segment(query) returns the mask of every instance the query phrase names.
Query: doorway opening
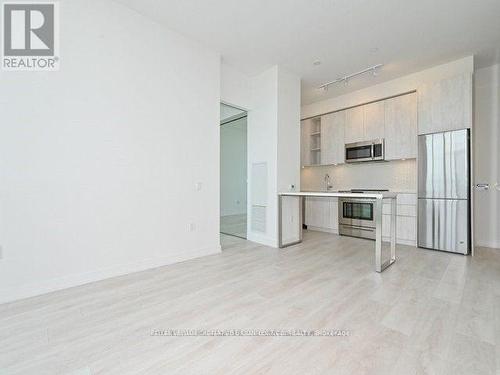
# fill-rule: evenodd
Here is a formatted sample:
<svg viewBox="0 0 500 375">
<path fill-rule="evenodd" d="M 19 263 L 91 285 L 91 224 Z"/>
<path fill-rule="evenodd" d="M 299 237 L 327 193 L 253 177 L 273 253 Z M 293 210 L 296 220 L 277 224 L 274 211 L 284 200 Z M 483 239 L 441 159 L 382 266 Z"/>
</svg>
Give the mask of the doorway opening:
<svg viewBox="0 0 500 375">
<path fill-rule="evenodd" d="M 238 108 L 230 106 L 225 104 L 221 104 L 220 139 L 220 233 L 245 239 L 247 238 L 247 112 Z"/>
</svg>

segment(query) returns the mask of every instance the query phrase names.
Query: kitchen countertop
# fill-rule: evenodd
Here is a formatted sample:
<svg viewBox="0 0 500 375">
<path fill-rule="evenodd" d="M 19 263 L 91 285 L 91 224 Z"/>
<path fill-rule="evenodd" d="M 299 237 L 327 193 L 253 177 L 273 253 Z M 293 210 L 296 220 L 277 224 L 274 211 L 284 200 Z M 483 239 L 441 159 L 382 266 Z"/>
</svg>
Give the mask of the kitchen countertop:
<svg viewBox="0 0 500 375">
<path fill-rule="evenodd" d="M 379 199 L 392 199 L 397 198 L 397 193 L 390 192 L 370 193 L 353 193 L 337 192 L 333 191 L 329 192 L 317 192 L 306 191 L 302 192 L 282 192 L 277 195 L 284 196 L 290 196 L 313 197 L 333 197 L 344 198 Z"/>
</svg>

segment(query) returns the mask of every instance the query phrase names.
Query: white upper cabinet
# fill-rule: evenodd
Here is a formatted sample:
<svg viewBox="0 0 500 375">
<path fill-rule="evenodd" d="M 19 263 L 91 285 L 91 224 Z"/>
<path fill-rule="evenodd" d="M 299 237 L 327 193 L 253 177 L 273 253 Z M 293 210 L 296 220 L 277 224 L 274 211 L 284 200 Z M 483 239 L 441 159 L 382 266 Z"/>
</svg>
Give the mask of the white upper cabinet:
<svg viewBox="0 0 500 375">
<path fill-rule="evenodd" d="M 368 141 L 381 138 L 384 138 L 385 108 L 385 101 L 379 101 L 377 102 L 368 104 L 363 106 L 363 117 L 364 139 L 362 140 Z"/>
<path fill-rule="evenodd" d="M 345 144 L 381 139 L 385 139 L 385 160 L 394 160 L 416 158 L 418 137 L 417 133 L 418 115 L 417 111 L 418 101 L 417 93 L 411 93 L 336 112 L 311 119 L 302 121 L 302 166 L 341 164 L 345 162 Z M 449 82 L 443 85 L 448 87 L 447 92 L 460 91 L 457 86 L 465 87 L 463 83 Z M 462 116 L 470 112 L 462 108 Z M 446 102 L 443 107 L 451 107 Z M 450 119 L 457 116 L 449 114 Z M 457 120 L 452 120 L 457 124 Z"/>
<path fill-rule="evenodd" d="M 469 73 L 433 83 L 421 85 L 418 90 L 418 134 L 426 134 L 451 130 L 463 129 L 472 127 L 472 74 Z"/>
<path fill-rule="evenodd" d="M 345 148 L 344 139 L 344 132 L 346 115 L 345 111 L 342 111 L 322 116 L 321 121 L 321 164 L 325 165 L 334 164 L 340 164 L 344 163 L 344 152 Z"/>
<path fill-rule="evenodd" d="M 311 165 L 311 155 L 310 151 L 311 145 L 311 139 L 310 135 L 312 126 L 312 120 L 308 119 L 301 122 L 301 166 L 307 166 Z"/>
<path fill-rule="evenodd" d="M 385 108 L 384 101 L 380 101 L 349 109 L 345 111 L 345 143 L 351 143 L 364 141 L 368 141 L 384 137 Z"/>
<path fill-rule="evenodd" d="M 364 140 L 364 110 L 362 105 L 358 107 L 352 108 L 345 111 L 345 117 L 346 115 L 345 124 L 345 143 L 348 144 L 349 143 L 360 142 Z"/>
<path fill-rule="evenodd" d="M 385 151 L 386 160 L 393 160 L 417 157 L 417 94 L 414 93 L 396 97 L 385 101 L 385 141 L 386 153 Z"/>
</svg>

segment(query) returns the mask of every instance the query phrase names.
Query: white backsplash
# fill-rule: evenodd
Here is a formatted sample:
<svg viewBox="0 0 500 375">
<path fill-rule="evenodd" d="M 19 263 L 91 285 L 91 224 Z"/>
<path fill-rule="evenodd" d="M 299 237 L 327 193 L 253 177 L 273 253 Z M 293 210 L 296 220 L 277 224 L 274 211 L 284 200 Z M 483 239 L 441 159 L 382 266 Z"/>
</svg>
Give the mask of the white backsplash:
<svg viewBox="0 0 500 375">
<path fill-rule="evenodd" d="M 364 189 L 388 189 L 395 192 L 416 192 L 417 188 L 417 166 L 416 159 L 403 160 L 386 162 L 347 164 L 332 166 L 304 167 L 301 171 L 301 191 L 313 191 L 324 190 L 325 184 L 324 180 L 325 174 L 330 174 L 333 190 Z"/>
</svg>

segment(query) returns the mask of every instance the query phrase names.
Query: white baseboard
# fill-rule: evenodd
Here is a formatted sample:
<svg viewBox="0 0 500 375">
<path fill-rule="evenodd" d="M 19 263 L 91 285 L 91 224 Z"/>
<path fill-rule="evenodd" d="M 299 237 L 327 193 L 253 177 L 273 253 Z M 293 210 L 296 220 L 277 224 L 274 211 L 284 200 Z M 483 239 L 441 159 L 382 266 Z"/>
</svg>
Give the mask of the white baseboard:
<svg viewBox="0 0 500 375">
<path fill-rule="evenodd" d="M 494 241 L 482 240 L 478 240 L 476 237 L 476 247 L 486 247 L 496 249 L 500 249 L 500 241 Z"/>
<path fill-rule="evenodd" d="M 276 238 L 272 238 L 267 236 L 263 234 L 259 234 L 254 232 L 248 232 L 247 236 L 247 240 L 257 243 L 265 245 L 271 247 L 276 248 L 278 247 L 278 243 Z"/>
<path fill-rule="evenodd" d="M 122 264 L 95 271 L 79 274 L 70 275 L 45 281 L 35 284 L 17 286 L 0 289 L 0 304 L 37 296 L 65 289 L 124 275 L 156 268 L 184 261 L 201 257 L 221 253 L 221 248 L 219 244 L 218 246 L 192 250 L 172 254 L 166 257 L 149 258 L 136 263 Z"/>
</svg>

